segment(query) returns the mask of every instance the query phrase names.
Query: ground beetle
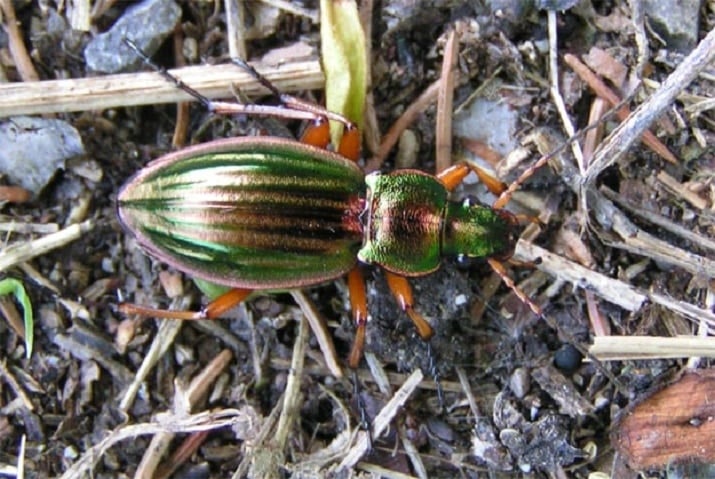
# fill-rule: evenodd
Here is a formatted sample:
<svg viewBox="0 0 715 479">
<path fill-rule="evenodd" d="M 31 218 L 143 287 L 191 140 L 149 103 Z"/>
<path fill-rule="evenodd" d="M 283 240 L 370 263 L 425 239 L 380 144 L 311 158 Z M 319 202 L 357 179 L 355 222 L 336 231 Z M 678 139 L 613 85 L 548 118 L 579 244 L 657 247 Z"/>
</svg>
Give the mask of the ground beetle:
<svg viewBox="0 0 715 479">
<path fill-rule="evenodd" d="M 154 160 L 125 183 L 118 195 L 117 209 L 120 222 L 148 254 L 192 276 L 232 288 L 198 312 L 164 311 L 123 303 L 123 312 L 179 319 L 212 319 L 243 301 L 254 290 L 280 290 L 309 287 L 347 275 L 352 312 L 357 331 L 348 363 L 352 369 L 358 367 L 364 345 L 367 310 L 364 280 L 358 262 L 377 265 L 385 269 L 388 284 L 399 305 L 409 316 L 425 341 L 433 335 L 430 325 L 413 307 L 412 292 L 406 278 L 426 275 L 438 269 L 442 256 L 483 257 L 537 315 L 542 310 L 514 286 L 500 262 L 511 257 L 516 240 L 518 219 L 503 208 L 516 188 L 531 172 L 521 176 L 491 207 L 471 200 L 451 201 L 448 195 L 472 170 L 482 173 L 475 166 L 462 162 L 435 176 L 416 170 L 398 170 L 387 174 L 373 173 L 366 176 L 356 162 L 359 156 L 359 132 L 350 120 L 318 106 L 278 92 L 273 86 L 249 65 L 238 62 L 283 102 L 280 107 L 218 102 L 212 102 L 164 71 L 159 72 L 204 104 L 209 110 L 220 113 L 240 113 L 312 120 L 300 141 L 271 137 L 246 137 L 217 140 L 183 149 Z M 335 153 L 326 149 L 329 141 L 328 118 L 343 123 L 346 131 Z"/>
</svg>

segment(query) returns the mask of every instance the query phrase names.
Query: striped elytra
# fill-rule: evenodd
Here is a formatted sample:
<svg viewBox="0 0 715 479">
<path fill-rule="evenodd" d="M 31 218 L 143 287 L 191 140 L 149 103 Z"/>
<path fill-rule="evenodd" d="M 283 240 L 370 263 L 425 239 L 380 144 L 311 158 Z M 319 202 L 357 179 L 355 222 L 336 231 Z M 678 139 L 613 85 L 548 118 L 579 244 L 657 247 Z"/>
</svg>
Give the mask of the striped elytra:
<svg viewBox="0 0 715 479">
<path fill-rule="evenodd" d="M 290 140 L 262 137 L 219 140 L 180 150 L 152 162 L 127 182 L 118 195 L 118 216 L 123 226 L 134 235 L 142 248 L 156 258 L 193 276 L 226 286 L 250 289 L 270 289 L 293 288 L 316 284 L 336 278 L 346 273 L 355 265 L 363 237 L 360 215 L 364 206 L 365 176 L 355 163 L 329 151 Z"/>
</svg>

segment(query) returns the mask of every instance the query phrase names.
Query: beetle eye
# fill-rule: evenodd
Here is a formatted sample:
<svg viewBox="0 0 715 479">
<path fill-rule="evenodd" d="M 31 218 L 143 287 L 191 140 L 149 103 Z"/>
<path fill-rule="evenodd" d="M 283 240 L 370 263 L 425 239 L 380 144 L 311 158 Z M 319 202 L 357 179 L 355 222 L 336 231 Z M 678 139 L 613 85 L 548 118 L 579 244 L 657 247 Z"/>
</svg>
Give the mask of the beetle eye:
<svg viewBox="0 0 715 479">
<path fill-rule="evenodd" d="M 456 264 L 459 270 L 467 270 L 471 269 L 477 259 L 464 254 L 459 254 L 456 258 Z"/>
</svg>

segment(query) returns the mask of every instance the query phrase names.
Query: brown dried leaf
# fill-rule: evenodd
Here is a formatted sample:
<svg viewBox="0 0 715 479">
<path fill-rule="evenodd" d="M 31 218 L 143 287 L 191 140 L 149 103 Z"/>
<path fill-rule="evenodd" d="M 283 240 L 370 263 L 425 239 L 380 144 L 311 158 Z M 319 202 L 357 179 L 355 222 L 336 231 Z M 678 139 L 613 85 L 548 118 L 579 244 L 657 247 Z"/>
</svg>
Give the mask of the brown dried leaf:
<svg viewBox="0 0 715 479">
<path fill-rule="evenodd" d="M 630 467 L 636 470 L 659 467 L 676 462 L 695 460 L 710 463 L 715 461 L 715 405 L 711 398 L 715 395 L 715 369 L 689 372 L 673 383 L 655 392 L 638 403 L 626 409 L 618 420 L 611 438 L 614 446 L 626 459 Z"/>
</svg>

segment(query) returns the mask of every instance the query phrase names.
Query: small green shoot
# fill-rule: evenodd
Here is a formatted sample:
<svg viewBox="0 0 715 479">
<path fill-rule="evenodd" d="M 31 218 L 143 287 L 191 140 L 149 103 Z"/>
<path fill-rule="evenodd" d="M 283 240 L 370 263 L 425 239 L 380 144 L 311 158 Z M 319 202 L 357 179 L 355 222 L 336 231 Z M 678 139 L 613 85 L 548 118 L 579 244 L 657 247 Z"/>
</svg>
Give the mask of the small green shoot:
<svg viewBox="0 0 715 479">
<path fill-rule="evenodd" d="M 0 295 L 6 295 L 11 294 L 15 297 L 16 301 L 20 303 L 23 309 L 25 334 L 26 356 L 29 359 L 32 353 L 34 338 L 34 322 L 32 305 L 23 285 L 19 280 L 12 278 L 6 278 L 0 281 Z"/>
<path fill-rule="evenodd" d="M 365 38 L 360 21 L 356 2 L 352 0 L 321 0 L 321 60 L 326 79 L 326 106 L 327 110 L 343 115 L 361 127 L 363 123 L 363 115 L 367 86 L 367 53 L 365 47 Z M 342 126 L 331 123 L 331 137 L 335 144 L 342 133 Z"/>
</svg>

